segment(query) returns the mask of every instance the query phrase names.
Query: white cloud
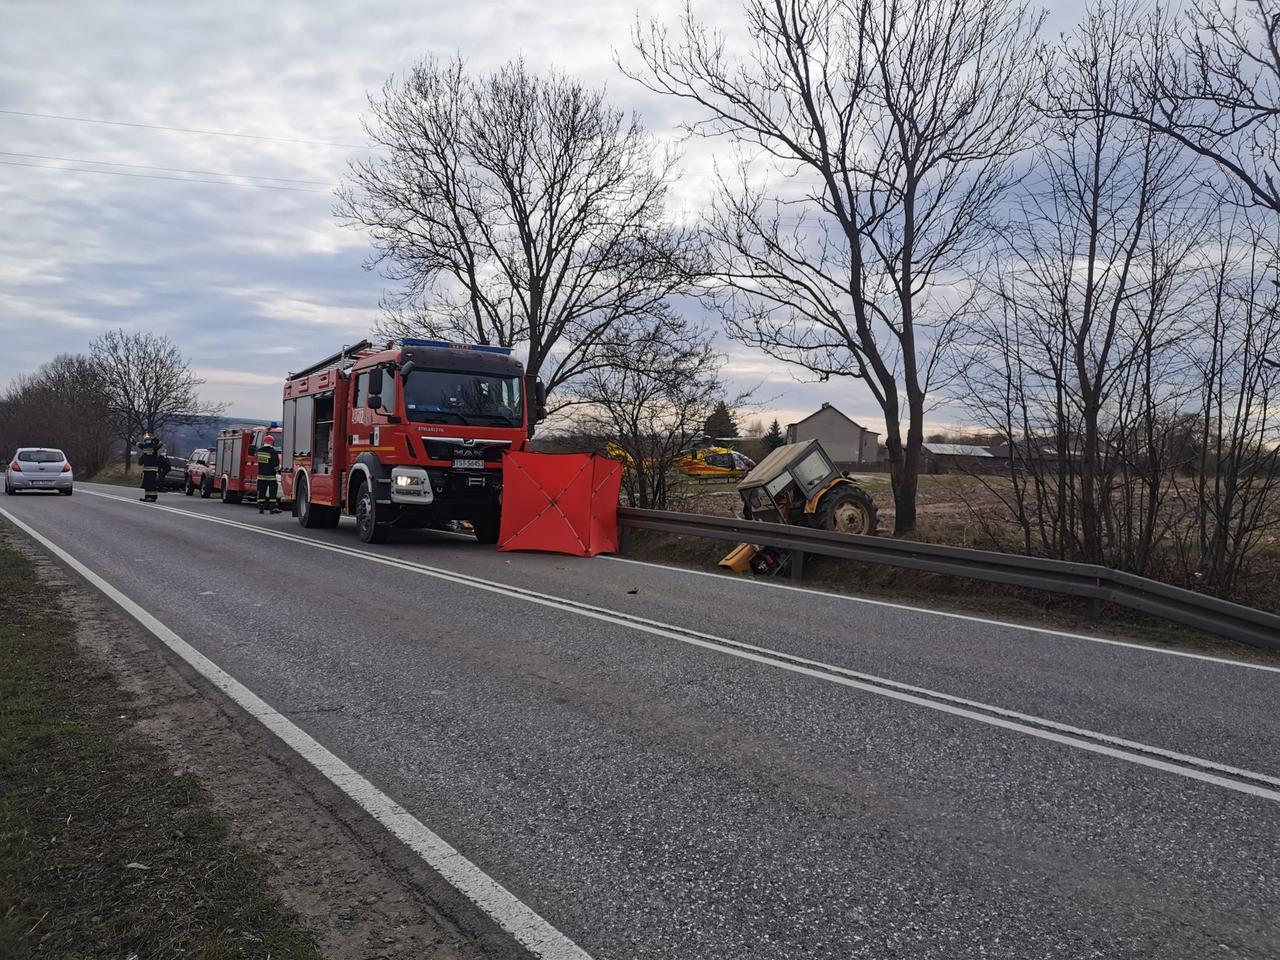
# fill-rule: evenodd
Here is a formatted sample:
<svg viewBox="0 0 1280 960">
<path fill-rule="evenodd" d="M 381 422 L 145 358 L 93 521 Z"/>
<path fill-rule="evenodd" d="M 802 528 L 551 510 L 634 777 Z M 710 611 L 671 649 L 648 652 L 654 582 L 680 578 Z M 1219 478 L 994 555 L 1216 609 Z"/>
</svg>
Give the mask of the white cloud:
<svg viewBox="0 0 1280 960">
<path fill-rule="evenodd" d="M 0 166 L 0 204 L 7 228 L 0 231 L 0 325 L 9 335 L 0 355 L 0 384 L 63 350 L 84 349 L 95 332 L 116 325 L 161 332 L 174 338 L 235 412 L 251 416 L 271 407 L 282 356 L 317 357 L 362 336 L 376 323 L 381 280 L 360 267 L 368 246 L 361 232 L 340 227 L 332 217 L 332 187 L 363 148 L 201 135 L 142 128 L 0 115 L 0 142 L 12 153 L 314 181 L 308 184 L 260 180 L 259 184 L 319 190 L 309 193 L 145 178 L 185 174 L 118 166 L 76 172 L 68 162 L 0 157 L 59 169 Z M 649 93 L 616 72 L 614 53 L 635 64 L 629 45 L 636 0 L 572 3 L 560 0 L 476 0 L 466 5 L 376 0 L 357 5 L 321 5 L 295 0 L 266 4 L 241 0 L 212 4 L 108 4 L 92 0 L 64 0 L 58 3 L 9 2 L 0 42 L 0 82 L 5 109 L 356 145 L 365 141 L 359 122 L 367 93 L 426 54 L 461 54 L 483 70 L 523 53 L 537 70 L 553 65 L 593 84 L 604 83 L 619 106 L 639 111 L 659 137 L 671 138 L 687 107 Z M 762 394 L 784 423 L 829 400 L 863 423 L 877 415 L 866 389 L 850 379 L 823 385 L 798 383 L 793 368 L 745 348 L 734 348 L 725 370 L 741 386 L 763 381 Z M 723 142 L 694 141 L 682 145 L 686 177 L 673 197 L 677 215 L 697 213 L 710 191 L 715 160 L 730 161 Z M 697 0 L 695 9 L 739 41 L 743 27 L 739 0 Z M 684 0 L 660 0 L 643 6 L 642 14 L 674 22 Z"/>
<path fill-rule="evenodd" d="M 251 386 L 260 386 L 269 385 L 282 386 L 285 378 L 281 375 L 275 375 L 251 373 L 239 370 L 228 370 L 194 367 L 193 371 L 194 375 L 212 385 Z"/>
</svg>

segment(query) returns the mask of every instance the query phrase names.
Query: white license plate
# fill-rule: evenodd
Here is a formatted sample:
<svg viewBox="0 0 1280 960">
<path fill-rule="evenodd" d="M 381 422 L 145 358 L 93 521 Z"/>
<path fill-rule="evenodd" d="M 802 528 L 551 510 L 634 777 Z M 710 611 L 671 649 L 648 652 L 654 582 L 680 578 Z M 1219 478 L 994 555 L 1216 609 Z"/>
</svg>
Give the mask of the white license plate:
<svg viewBox="0 0 1280 960">
<path fill-rule="evenodd" d="M 484 470 L 484 459 L 454 459 L 452 464 L 454 470 Z"/>
<path fill-rule="evenodd" d="M 35 479 L 31 482 L 38 485 L 48 485 L 54 482 L 52 479 Z"/>
</svg>

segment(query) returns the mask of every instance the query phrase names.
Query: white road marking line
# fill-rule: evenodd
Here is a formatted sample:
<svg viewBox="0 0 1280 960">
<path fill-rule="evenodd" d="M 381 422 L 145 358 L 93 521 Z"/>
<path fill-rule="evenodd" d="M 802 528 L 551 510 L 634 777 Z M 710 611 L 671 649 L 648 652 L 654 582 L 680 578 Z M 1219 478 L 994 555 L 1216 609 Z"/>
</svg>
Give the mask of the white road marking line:
<svg viewBox="0 0 1280 960">
<path fill-rule="evenodd" d="M 999 707 L 809 659 L 621 612 L 377 553 L 317 541 L 310 538 L 232 520 L 151 504 L 147 509 L 162 510 L 279 539 L 415 573 L 617 625 L 918 706 L 1193 779 L 1270 800 L 1280 801 L 1280 791 L 1257 785 L 1262 782 L 1280 786 L 1280 778 Z M 1241 783 L 1218 774 L 1246 777 L 1256 783 Z M 129 503 L 125 498 L 103 494 L 93 495 Z"/>
<path fill-rule="evenodd" d="M 909 605 L 900 603 L 802 587 L 766 580 L 736 576 L 615 556 L 601 555 L 603 559 L 662 570 L 674 574 L 692 574 L 747 586 L 785 590 L 819 596 L 829 599 L 882 607 L 1064 638 L 1138 650 L 1143 652 L 1205 661 L 1228 666 L 1280 673 L 1280 667 L 1170 649 L 1135 642 L 1121 641 L 1049 628 Z"/>
<path fill-rule="evenodd" d="M 385 794 L 280 713 L 172 631 L 148 611 L 61 548 L 2 507 L 0 514 L 78 573 L 268 729 L 404 843 L 420 856 L 426 863 L 540 960 L 591 960 L 591 956 Z"/>
</svg>

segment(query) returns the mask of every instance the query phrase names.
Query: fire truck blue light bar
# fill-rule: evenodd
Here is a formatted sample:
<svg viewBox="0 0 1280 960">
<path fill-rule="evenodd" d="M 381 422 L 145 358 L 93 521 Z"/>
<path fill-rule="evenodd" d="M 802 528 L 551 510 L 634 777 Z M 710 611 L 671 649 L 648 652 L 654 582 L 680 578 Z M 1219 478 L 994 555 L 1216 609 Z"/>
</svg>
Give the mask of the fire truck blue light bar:
<svg viewBox="0 0 1280 960">
<path fill-rule="evenodd" d="M 403 338 L 399 341 L 402 347 L 421 347 L 458 349 L 499 354 L 510 356 L 513 350 L 508 347 L 454 343 L 438 340 L 430 340 L 411 338 Z"/>
</svg>

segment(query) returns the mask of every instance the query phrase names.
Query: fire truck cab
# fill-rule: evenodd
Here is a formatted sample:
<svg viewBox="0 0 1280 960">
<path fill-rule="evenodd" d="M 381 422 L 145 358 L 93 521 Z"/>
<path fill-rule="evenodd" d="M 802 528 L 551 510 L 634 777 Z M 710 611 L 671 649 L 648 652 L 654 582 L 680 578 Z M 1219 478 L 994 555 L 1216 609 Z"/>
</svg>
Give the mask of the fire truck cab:
<svg viewBox="0 0 1280 960">
<path fill-rule="evenodd" d="M 406 338 L 377 346 L 365 340 L 288 377 L 283 404 L 282 495 L 293 502 L 298 523 L 307 528 L 334 528 L 343 514 L 354 517 L 361 540 L 373 543 L 384 542 L 395 529 L 423 528 L 453 520 L 469 520 L 480 542 L 498 541 L 503 453 L 527 448 L 531 425 L 545 417 L 545 392 L 539 380 L 531 383 L 509 349 Z"/>
</svg>

